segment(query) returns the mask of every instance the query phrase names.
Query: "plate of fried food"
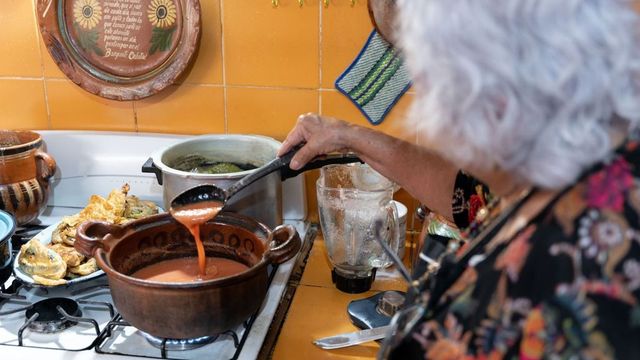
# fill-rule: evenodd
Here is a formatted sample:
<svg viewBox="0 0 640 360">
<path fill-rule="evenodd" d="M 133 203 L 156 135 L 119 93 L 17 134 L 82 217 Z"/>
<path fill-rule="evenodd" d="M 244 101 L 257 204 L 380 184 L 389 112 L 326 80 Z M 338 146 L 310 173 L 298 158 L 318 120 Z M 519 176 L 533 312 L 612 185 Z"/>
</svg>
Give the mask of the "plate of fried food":
<svg viewBox="0 0 640 360">
<path fill-rule="evenodd" d="M 77 214 L 65 217 L 61 221 L 46 228 L 21 247 L 14 261 L 13 268 L 14 275 L 24 283 L 30 285 L 51 287 L 65 285 L 70 285 L 95 278 L 105 273 L 97 267 L 95 259 L 84 256 L 74 249 L 75 236 L 77 228 L 83 221 L 106 221 L 116 224 L 120 224 L 156 214 L 161 210 L 155 203 L 141 200 L 135 196 L 128 194 L 130 185 L 126 184 L 120 189 L 115 189 L 105 198 L 99 195 L 92 195 L 87 206 Z"/>
</svg>

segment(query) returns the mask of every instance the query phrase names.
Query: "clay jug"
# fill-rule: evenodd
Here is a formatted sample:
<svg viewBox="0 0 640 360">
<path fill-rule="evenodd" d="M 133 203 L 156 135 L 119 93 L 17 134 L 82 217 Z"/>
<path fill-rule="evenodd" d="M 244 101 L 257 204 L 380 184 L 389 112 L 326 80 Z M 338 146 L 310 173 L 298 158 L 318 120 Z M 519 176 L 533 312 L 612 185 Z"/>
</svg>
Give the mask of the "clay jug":
<svg viewBox="0 0 640 360">
<path fill-rule="evenodd" d="M 40 135 L 31 131 L 22 131 L 0 130 L 0 209 L 13 214 L 18 225 L 23 225 L 36 219 L 47 204 L 49 185 L 49 179 L 54 175 L 56 167 L 55 160 L 49 155 L 41 150 L 42 140 Z"/>
</svg>

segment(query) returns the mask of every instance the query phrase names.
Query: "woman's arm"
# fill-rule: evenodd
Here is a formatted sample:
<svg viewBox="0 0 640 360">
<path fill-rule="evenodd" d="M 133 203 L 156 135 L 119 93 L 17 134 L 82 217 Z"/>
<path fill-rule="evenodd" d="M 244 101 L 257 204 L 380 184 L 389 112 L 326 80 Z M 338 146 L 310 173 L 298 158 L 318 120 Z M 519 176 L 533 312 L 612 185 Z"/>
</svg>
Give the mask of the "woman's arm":
<svg viewBox="0 0 640 360">
<path fill-rule="evenodd" d="M 377 131 L 332 118 L 312 114 L 300 115 L 297 123 L 285 140 L 278 154 L 282 155 L 301 142 L 306 142 L 305 146 L 301 148 L 291 162 L 291 169 L 298 169 L 318 155 L 339 151 L 350 151 L 355 153 L 364 161 L 383 175 L 397 183 L 423 204 L 447 218 L 452 219 L 451 205 L 454 185 L 458 169 L 437 154 L 422 147 Z"/>
</svg>

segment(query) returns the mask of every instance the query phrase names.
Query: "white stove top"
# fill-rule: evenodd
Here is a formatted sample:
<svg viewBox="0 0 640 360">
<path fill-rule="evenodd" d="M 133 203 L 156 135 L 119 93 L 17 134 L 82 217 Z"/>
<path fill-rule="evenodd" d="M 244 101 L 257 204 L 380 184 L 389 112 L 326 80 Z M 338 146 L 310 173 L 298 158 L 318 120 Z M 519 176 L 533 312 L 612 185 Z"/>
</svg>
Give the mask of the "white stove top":
<svg viewBox="0 0 640 360">
<path fill-rule="evenodd" d="M 3 359 L 31 359 L 44 358 L 48 360 L 65 359 L 127 359 L 152 358 L 191 359 L 207 358 L 226 359 L 255 359 L 258 355 L 292 271 L 296 258 L 279 266 L 272 273 L 271 283 L 264 303 L 247 328 L 243 325 L 233 330 L 236 338 L 230 333 L 221 335 L 213 342 L 200 348 L 182 351 L 169 350 L 165 353 L 150 344 L 140 331 L 130 326 L 117 325 L 121 322 L 114 307 L 115 319 L 105 304 L 113 303 L 104 277 L 74 287 L 58 289 L 20 288 L 17 294 L 24 296 L 23 300 L 10 299 L 0 302 L 0 352 Z M 58 164 L 58 170 L 52 183 L 53 188 L 48 209 L 39 217 L 40 225 L 54 224 L 64 216 L 76 213 L 85 205 L 91 194 L 107 195 L 112 189 L 119 187 L 125 182 L 130 184 L 132 194 L 162 204 L 162 190 L 152 175 L 140 173 L 141 166 L 151 152 L 184 138 L 180 136 L 64 131 L 41 131 L 49 153 L 55 158 Z M 79 302 L 83 317 L 94 319 L 96 324 L 81 322 L 64 330 L 51 334 L 42 334 L 26 329 L 22 332 L 22 346 L 19 346 L 20 328 L 24 326 L 26 319 L 24 307 L 36 302 L 55 297 L 71 298 Z M 295 226 L 304 240 L 307 228 L 303 178 L 299 177 L 283 183 L 283 211 L 285 222 Z M 110 334 L 104 332 L 111 320 L 113 325 Z M 95 324 L 102 335 L 98 339 Z M 11 277 L 5 285 L 10 286 L 13 281 Z M 241 342 L 240 350 L 236 348 L 236 342 Z"/>
<path fill-rule="evenodd" d="M 76 329 L 65 331 L 65 330 L 51 334 L 41 333 L 25 329 L 21 336 L 18 335 L 21 327 L 27 321 L 24 308 L 41 300 L 59 298 L 57 297 L 71 298 L 81 302 L 79 306 L 83 317 L 95 320 L 101 331 L 114 315 L 110 296 L 104 278 L 86 285 L 93 286 L 104 285 L 101 287 L 91 288 L 76 295 L 71 292 L 81 290 L 77 287 L 71 291 L 67 289 L 31 289 L 23 288 L 17 291 L 18 295 L 24 297 L 7 300 L 0 308 L 0 344 L 17 346 L 21 343 L 27 347 L 39 347 L 53 349 L 64 349 L 75 351 L 87 349 L 91 347 L 98 334 L 93 324 L 87 323 L 78 324 Z M 12 314 L 3 314 L 12 311 L 18 311 Z"/>
</svg>

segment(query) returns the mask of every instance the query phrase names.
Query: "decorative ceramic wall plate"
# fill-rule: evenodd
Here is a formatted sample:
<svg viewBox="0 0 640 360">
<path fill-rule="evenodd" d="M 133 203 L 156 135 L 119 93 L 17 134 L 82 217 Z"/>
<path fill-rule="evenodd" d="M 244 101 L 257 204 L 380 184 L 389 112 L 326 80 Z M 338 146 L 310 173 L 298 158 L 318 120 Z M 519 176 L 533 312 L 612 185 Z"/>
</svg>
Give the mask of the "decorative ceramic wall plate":
<svg viewBox="0 0 640 360">
<path fill-rule="evenodd" d="M 45 43 L 51 56 L 67 77 L 88 91 L 103 97 L 120 100 L 140 99 L 156 93 L 173 83 L 189 64 L 199 44 L 201 26 L 199 0 L 37 0 L 37 10 L 40 29 Z"/>
</svg>

